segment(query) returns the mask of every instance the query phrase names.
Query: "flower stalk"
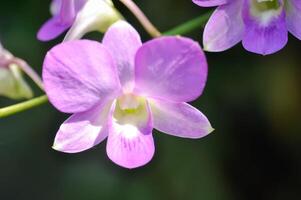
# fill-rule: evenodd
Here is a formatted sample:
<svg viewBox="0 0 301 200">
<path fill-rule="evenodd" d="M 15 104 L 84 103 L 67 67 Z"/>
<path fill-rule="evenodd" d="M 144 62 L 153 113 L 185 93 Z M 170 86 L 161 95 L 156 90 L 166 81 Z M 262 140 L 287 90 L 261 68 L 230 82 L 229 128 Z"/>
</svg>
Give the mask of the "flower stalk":
<svg viewBox="0 0 301 200">
<path fill-rule="evenodd" d="M 31 78 L 40 89 L 44 91 L 43 85 L 42 81 L 40 77 L 26 62 L 21 59 L 15 57 L 11 59 L 11 63 L 13 63 L 17 65 L 21 70 Z"/>
<path fill-rule="evenodd" d="M 46 95 L 42 95 L 44 96 L 37 97 L 27 101 L 10 106 L 2 108 L 0 108 L 0 118 L 2 118 L 7 117 L 20 112 L 23 111 L 36 107 L 45 103 L 49 100 L 48 99 Z"/>
<path fill-rule="evenodd" d="M 136 4 L 131 0 L 120 0 L 135 16 L 139 21 L 147 32 L 153 37 L 157 37 L 161 36 L 161 34 L 158 30 L 150 21 Z"/>
</svg>

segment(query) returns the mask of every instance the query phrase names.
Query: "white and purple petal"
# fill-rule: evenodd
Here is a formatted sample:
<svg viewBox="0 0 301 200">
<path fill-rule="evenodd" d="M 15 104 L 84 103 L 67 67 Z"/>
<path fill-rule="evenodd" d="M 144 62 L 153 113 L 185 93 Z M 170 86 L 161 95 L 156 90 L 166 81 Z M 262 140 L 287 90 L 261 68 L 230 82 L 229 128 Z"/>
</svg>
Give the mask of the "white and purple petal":
<svg viewBox="0 0 301 200">
<path fill-rule="evenodd" d="M 203 37 L 203 43 L 205 51 L 218 52 L 223 51 L 228 49 L 232 47 L 241 41 L 243 36 L 244 30 L 244 26 L 241 13 L 242 11 L 242 0 L 232 0 L 231 2 L 225 5 L 219 6 L 214 12 L 207 23 L 204 30 Z"/>
<path fill-rule="evenodd" d="M 251 52 L 259 54 L 266 55 L 274 53 L 278 51 L 283 48 L 286 44 L 288 39 L 288 33 L 285 18 L 285 12 L 281 5 L 278 9 L 271 9 L 264 11 L 259 12 L 252 8 L 250 1 L 246 1 L 244 5 L 243 13 L 243 17 L 245 25 L 245 30 L 242 43 L 245 49 Z"/>
<path fill-rule="evenodd" d="M 160 131 L 174 136 L 186 138 L 199 138 L 203 137 L 207 135 L 213 131 L 213 129 L 210 123 L 205 115 L 195 108 L 186 103 L 174 103 L 165 101 L 151 100 L 150 99 L 150 103 L 153 119 L 154 128 Z"/>
<path fill-rule="evenodd" d="M 163 37 L 156 39 L 154 39 L 144 44 L 137 52 L 135 62 L 135 93 L 144 96 L 159 99 L 163 99 L 178 102 L 185 102 L 193 100 L 200 96 L 205 86 L 207 75 L 207 64 L 205 56 L 199 44 L 193 40 L 178 36 Z"/>
<path fill-rule="evenodd" d="M 125 92 L 131 92 L 133 88 L 134 84 L 134 68 L 135 56 L 137 51 L 142 44 L 139 34 L 131 25 L 124 21 L 118 21 L 109 28 L 105 35 L 103 39 L 103 44 L 109 51 L 114 57 L 118 70 L 119 77 L 122 85 Z"/>
<path fill-rule="evenodd" d="M 51 49 L 46 55 L 43 66 L 43 78 L 45 89 L 51 103 L 60 111 L 68 113 L 74 113 L 83 112 L 88 110 L 99 103 L 116 97 L 121 92 L 121 88 L 117 73 L 117 70 L 110 54 L 103 45 L 95 41 L 83 40 L 67 42 L 58 45 Z"/>
<path fill-rule="evenodd" d="M 286 20 L 288 31 L 301 41 L 301 1 L 299 0 L 289 0 L 287 1 L 286 12 Z"/>
<path fill-rule="evenodd" d="M 59 130 L 56 135 L 53 147 L 55 150 L 67 153 L 75 153 L 83 151 L 89 149 L 103 141 L 108 135 L 107 124 L 109 113 L 111 108 L 112 102 L 104 102 L 101 104 L 96 106 L 85 112 L 79 113 L 74 114 L 69 118 L 60 126 Z"/>
<path fill-rule="evenodd" d="M 112 110 L 112 117 L 109 123 L 109 134 L 107 142 L 107 154 L 110 159 L 115 163 L 120 166 L 131 169 L 139 167 L 144 165 L 148 163 L 152 158 L 154 154 L 155 148 L 152 133 L 152 119 L 150 111 L 145 101 L 134 113 L 128 113 L 122 110 L 116 102 L 115 110 Z"/>
<path fill-rule="evenodd" d="M 89 0 L 80 11 L 77 15 L 70 29 L 67 33 L 64 39 L 64 41 L 66 41 L 78 39 L 82 38 L 85 34 L 92 31 L 96 31 L 105 32 L 111 24 L 118 20 L 122 17 L 118 11 L 113 6 L 111 1 L 99 0 Z"/>
</svg>

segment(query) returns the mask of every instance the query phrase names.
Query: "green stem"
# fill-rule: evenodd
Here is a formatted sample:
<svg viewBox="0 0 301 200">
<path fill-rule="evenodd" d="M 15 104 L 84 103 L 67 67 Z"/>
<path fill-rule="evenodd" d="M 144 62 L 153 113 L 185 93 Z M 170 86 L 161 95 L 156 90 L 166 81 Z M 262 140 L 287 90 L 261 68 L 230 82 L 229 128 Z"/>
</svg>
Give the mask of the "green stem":
<svg viewBox="0 0 301 200">
<path fill-rule="evenodd" d="M 209 12 L 204 14 L 198 17 L 184 23 L 169 30 L 163 33 L 163 35 L 182 35 L 194 30 L 198 28 L 203 27 L 208 20 L 212 13 L 212 11 Z"/>
<path fill-rule="evenodd" d="M 20 112 L 36 107 L 47 102 L 48 100 L 47 96 L 46 95 L 42 95 L 44 96 L 37 97 L 27 101 L 10 106 L 2 108 L 0 108 L 0 118 L 2 118 L 7 117 Z"/>
</svg>

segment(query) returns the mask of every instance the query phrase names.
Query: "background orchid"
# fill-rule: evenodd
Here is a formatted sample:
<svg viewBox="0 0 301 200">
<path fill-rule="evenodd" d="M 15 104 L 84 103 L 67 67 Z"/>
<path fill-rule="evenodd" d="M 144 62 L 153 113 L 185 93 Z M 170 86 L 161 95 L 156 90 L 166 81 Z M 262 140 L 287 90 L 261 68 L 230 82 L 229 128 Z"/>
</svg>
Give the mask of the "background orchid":
<svg viewBox="0 0 301 200">
<path fill-rule="evenodd" d="M 122 18 L 118 11 L 115 9 L 113 4 L 111 0 L 52 0 L 51 8 L 51 12 L 53 17 L 44 24 L 40 29 L 37 36 L 39 40 L 46 41 L 54 39 L 71 27 L 70 31 L 67 33 L 66 40 L 75 39 L 81 38 L 84 34 L 88 32 L 97 30 L 103 32 L 113 23 L 119 19 Z"/>
<path fill-rule="evenodd" d="M 85 4 L 87 0 L 52 0 L 51 7 L 50 6 L 51 13 L 53 17 L 43 24 L 38 33 L 37 36 L 39 40 L 46 41 L 54 39 L 71 27 L 74 21 L 77 14 L 84 5 Z"/>
<path fill-rule="evenodd" d="M 88 0 L 85 5 L 82 9 L 78 14 L 72 26 L 68 32 L 67 33 L 64 40 L 66 41 L 70 40 L 79 39 L 85 35 L 86 33 L 94 31 L 99 31 L 103 33 L 107 30 L 108 27 L 118 20 L 123 18 L 120 13 L 116 10 L 111 0 Z"/>
<path fill-rule="evenodd" d="M 207 72 L 207 62 L 199 45 L 190 39 L 179 37 L 164 37 L 152 40 L 142 45 L 139 35 L 127 22 L 119 21 L 112 26 L 106 33 L 102 44 L 90 41 L 80 41 L 68 42 L 57 46 L 48 52 L 44 62 L 43 73 L 43 78 L 47 95 L 54 106 L 62 112 L 74 113 L 68 120 L 63 123 L 56 137 L 53 148 L 60 151 L 72 153 L 83 151 L 97 145 L 107 137 L 107 154 L 112 161 L 121 166 L 128 168 L 140 167 L 150 161 L 154 153 L 154 144 L 152 136 L 153 127 L 159 130 L 175 136 L 190 138 L 200 138 L 210 133 L 213 129 L 205 116 L 199 111 L 184 102 L 194 100 L 201 94 L 206 82 Z"/>
<path fill-rule="evenodd" d="M 265 55 L 274 53 L 280 50 L 286 45 L 288 38 L 288 31 L 301 41 L 301 1 L 297 0 L 193 0 L 193 2 L 202 7 L 218 6 L 205 27 L 203 38 L 204 48 L 208 51 L 223 51 L 232 47 L 241 41 L 245 49 L 251 52 Z"/>
</svg>

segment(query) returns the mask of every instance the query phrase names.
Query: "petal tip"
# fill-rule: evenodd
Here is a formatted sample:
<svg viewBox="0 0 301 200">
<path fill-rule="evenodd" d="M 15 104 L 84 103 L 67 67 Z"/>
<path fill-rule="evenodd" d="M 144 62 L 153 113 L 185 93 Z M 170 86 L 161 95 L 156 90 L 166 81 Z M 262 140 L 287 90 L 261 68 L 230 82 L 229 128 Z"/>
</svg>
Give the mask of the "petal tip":
<svg viewBox="0 0 301 200">
<path fill-rule="evenodd" d="M 208 132 L 208 134 L 210 134 L 214 131 L 216 130 L 214 128 L 210 126 L 207 130 Z"/>
<path fill-rule="evenodd" d="M 54 142 L 53 146 L 52 144 L 52 149 L 59 152 L 68 153 L 77 153 L 77 151 L 73 151 L 75 150 L 65 148 L 62 144 L 58 144 L 57 142 Z"/>
<path fill-rule="evenodd" d="M 207 48 L 209 47 L 204 45 L 203 50 L 203 51 L 210 52 L 209 48 Z"/>
<path fill-rule="evenodd" d="M 51 148 L 57 151 L 62 152 L 63 152 L 61 146 L 56 143 L 54 143 Z"/>
<path fill-rule="evenodd" d="M 56 151 L 66 153 L 71 153 L 69 154 L 74 153 L 78 153 L 78 152 L 71 149 L 72 150 L 68 149 L 65 149 L 63 146 L 56 143 L 55 142 L 52 146 L 52 149 Z"/>
</svg>

